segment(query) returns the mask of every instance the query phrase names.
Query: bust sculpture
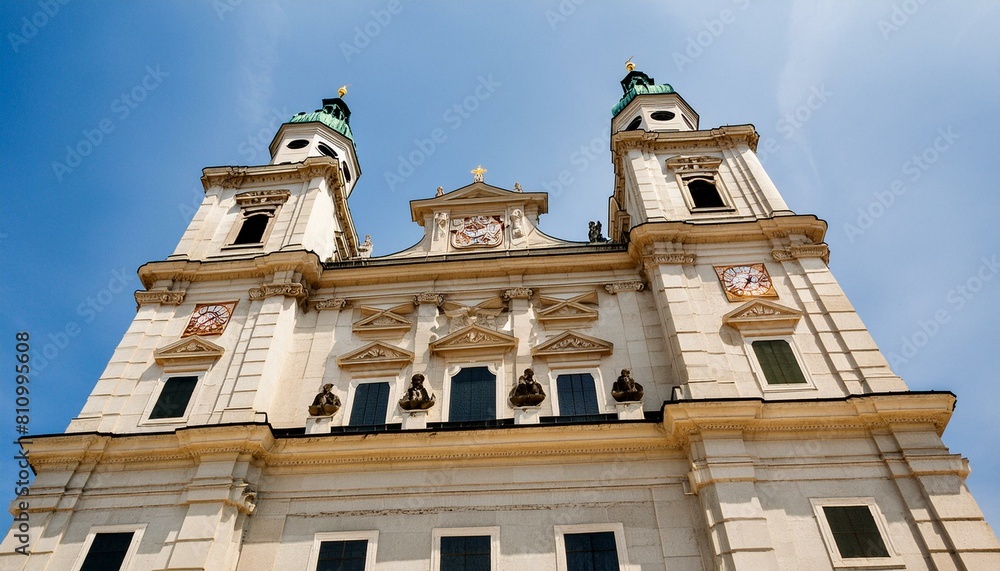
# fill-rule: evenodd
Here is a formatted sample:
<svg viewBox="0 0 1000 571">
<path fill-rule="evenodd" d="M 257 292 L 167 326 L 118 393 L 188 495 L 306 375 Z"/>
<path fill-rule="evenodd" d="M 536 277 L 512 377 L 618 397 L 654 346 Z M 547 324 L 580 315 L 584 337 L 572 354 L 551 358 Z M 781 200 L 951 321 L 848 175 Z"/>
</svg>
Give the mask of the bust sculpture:
<svg viewBox="0 0 1000 571">
<path fill-rule="evenodd" d="M 429 395 L 424 385 L 425 378 L 423 374 L 418 373 L 411 376 L 411 383 L 404 397 L 398 401 L 399 407 L 403 410 L 407 411 L 416 410 L 426 410 L 433 406 L 435 401 L 435 395 Z"/>
<path fill-rule="evenodd" d="M 530 368 L 526 368 L 523 375 L 519 377 L 517 384 L 511 390 L 509 394 L 509 399 L 512 406 L 516 408 L 530 406 L 535 406 L 541 403 L 546 397 L 541 385 L 534 378 L 534 371 Z"/>
<path fill-rule="evenodd" d="M 312 405 L 308 407 L 308 411 L 311 416 L 331 416 L 337 412 L 341 406 L 341 402 L 338 396 L 332 393 L 333 385 L 328 383 L 323 385 L 322 391 L 314 398 Z"/>
<path fill-rule="evenodd" d="M 612 397 L 618 402 L 640 401 L 644 393 L 643 387 L 632 378 L 630 369 L 622 369 L 621 373 L 613 385 L 612 390 Z"/>
</svg>

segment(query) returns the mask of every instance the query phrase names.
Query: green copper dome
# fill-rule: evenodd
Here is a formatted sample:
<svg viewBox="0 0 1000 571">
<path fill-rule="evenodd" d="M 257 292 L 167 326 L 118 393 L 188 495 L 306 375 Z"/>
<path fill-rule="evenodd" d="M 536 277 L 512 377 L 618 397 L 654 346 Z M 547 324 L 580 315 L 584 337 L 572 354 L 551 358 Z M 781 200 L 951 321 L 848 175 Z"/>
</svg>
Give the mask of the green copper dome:
<svg viewBox="0 0 1000 571">
<path fill-rule="evenodd" d="M 350 110 L 341 98 L 323 99 L 323 108 L 310 112 L 301 112 L 293 116 L 288 123 L 303 123 L 317 121 L 326 125 L 335 131 L 345 136 L 353 142 L 353 136 L 349 124 Z"/>
<path fill-rule="evenodd" d="M 654 79 L 639 71 L 630 71 L 628 74 L 621 82 L 624 94 L 617 104 L 612 108 L 612 116 L 614 117 L 638 95 L 643 94 L 656 94 L 673 93 L 675 92 L 670 84 L 664 84 L 656 85 Z"/>
</svg>

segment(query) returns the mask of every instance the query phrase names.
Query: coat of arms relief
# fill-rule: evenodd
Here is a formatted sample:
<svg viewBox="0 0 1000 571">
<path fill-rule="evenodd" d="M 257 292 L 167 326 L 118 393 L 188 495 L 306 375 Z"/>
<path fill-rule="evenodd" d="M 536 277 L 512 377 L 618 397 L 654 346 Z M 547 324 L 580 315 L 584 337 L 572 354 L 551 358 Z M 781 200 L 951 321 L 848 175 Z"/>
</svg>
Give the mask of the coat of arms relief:
<svg viewBox="0 0 1000 571">
<path fill-rule="evenodd" d="M 504 232 L 504 224 L 502 216 L 494 215 L 490 216 L 474 216 L 452 219 L 452 246 L 456 248 L 485 247 L 495 247 L 503 244 Z"/>
</svg>

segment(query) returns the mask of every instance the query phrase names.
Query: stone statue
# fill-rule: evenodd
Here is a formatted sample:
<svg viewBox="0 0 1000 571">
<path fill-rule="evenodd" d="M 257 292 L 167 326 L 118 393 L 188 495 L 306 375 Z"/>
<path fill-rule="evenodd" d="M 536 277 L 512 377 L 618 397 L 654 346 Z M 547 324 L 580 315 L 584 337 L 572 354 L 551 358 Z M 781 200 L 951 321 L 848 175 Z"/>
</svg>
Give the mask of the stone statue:
<svg viewBox="0 0 1000 571">
<path fill-rule="evenodd" d="M 333 385 L 328 383 L 323 385 L 322 392 L 316 395 L 312 404 L 308 409 L 310 416 L 331 416 L 337 412 L 341 406 L 341 402 L 338 396 L 332 393 Z"/>
<path fill-rule="evenodd" d="M 523 375 L 519 377 L 517 384 L 511 390 L 509 394 L 509 399 L 512 406 L 516 408 L 519 407 L 534 406 L 540 404 L 545 398 L 545 394 L 540 384 L 534 378 L 534 371 L 530 368 L 526 368 Z"/>
<path fill-rule="evenodd" d="M 370 258 L 372 253 L 373 245 L 370 235 L 365 235 L 365 241 L 361 244 L 358 247 L 359 256 L 364 259 Z"/>
<path fill-rule="evenodd" d="M 618 402 L 640 401 L 644 393 L 643 387 L 632 378 L 630 369 L 622 369 L 621 374 L 612 386 L 612 397 Z"/>
<path fill-rule="evenodd" d="M 514 209 L 510 215 L 512 237 L 517 238 L 523 237 L 524 233 L 522 224 L 523 216 L 521 209 Z"/>
<path fill-rule="evenodd" d="M 429 395 L 427 390 L 423 385 L 425 378 L 423 374 L 417 373 L 412 376 L 410 387 L 408 388 L 404 397 L 398 401 L 399 407 L 403 410 L 409 411 L 414 410 L 426 410 L 433 406 L 435 402 L 435 395 Z"/>
<path fill-rule="evenodd" d="M 591 221 L 589 224 L 588 238 L 590 243 L 607 242 L 608 240 L 602 234 L 602 223 L 599 221 Z"/>
<path fill-rule="evenodd" d="M 515 182 L 514 187 L 514 192 L 521 193 L 523 192 L 522 188 L 519 182 Z"/>
</svg>

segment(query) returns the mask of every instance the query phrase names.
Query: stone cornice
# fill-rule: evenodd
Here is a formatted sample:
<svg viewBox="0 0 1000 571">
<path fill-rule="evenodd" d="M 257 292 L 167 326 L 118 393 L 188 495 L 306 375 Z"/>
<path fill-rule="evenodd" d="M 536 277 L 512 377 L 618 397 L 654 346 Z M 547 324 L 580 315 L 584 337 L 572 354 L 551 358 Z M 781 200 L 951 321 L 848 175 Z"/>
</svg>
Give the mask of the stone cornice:
<svg viewBox="0 0 1000 571">
<path fill-rule="evenodd" d="M 649 132 L 640 130 L 630 131 L 620 131 L 611 136 L 611 145 L 614 156 L 621 156 L 627 149 L 638 148 L 645 150 L 700 149 L 717 149 L 734 148 L 743 143 L 755 151 L 759 137 L 753 125 L 732 125 L 709 130 L 664 132 Z"/>
<path fill-rule="evenodd" d="M 664 427 L 671 436 L 683 440 L 695 434 L 717 431 L 766 432 L 807 432 L 826 433 L 839 430 L 874 430 L 906 425 L 932 425 L 938 434 L 942 434 L 952 414 L 956 398 L 953 394 L 940 392 L 928 393 L 909 392 L 854 395 L 841 399 L 778 401 L 765 401 L 761 399 L 732 399 L 712 401 L 691 401 L 669 402 L 664 404 Z"/>
<path fill-rule="evenodd" d="M 241 188 L 247 185 L 258 183 L 267 183 L 283 181 L 306 181 L 319 177 L 327 178 L 332 189 L 340 179 L 340 168 L 337 160 L 327 157 L 311 157 L 300 163 L 276 165 L 207 167 L 203 171 L 202 182 L 205 190 L 216 186 L 224 188 Z"/>
<path fill-rule="evenodd" d="M 631 229 L 630 236 L 629 250 L 634 259 L 641 260 L 643 255 L 658 242 L 668 242 L 676 244 L 698 244 L 758 241 L 787 237 L 791 235 L 802 235 L 816 243 L 797 247 L 820 246 L 827 230 L 826 222 L 811 215 L 790 215 L 764 219 L 734 222 L 717 222 L 709 224 L 678 221 L 666 222 L 647 222 Z"/>
<path fill-rule="evenodd" d="M 266 277 L 282 271 L 293 271 L 301 275 L 305 283 L 311 288 L 319 281 L 322 269 L 320 260 L 313 252 L 301 251 L 276 252 L 249 259 L 210 261 L 172 260 L 149 262 L 138 269 L 139 278 L 147 289 L 160 280 L 170 280 L 180 282 L 188 282 L 222 280 Z"/>
</svg>

